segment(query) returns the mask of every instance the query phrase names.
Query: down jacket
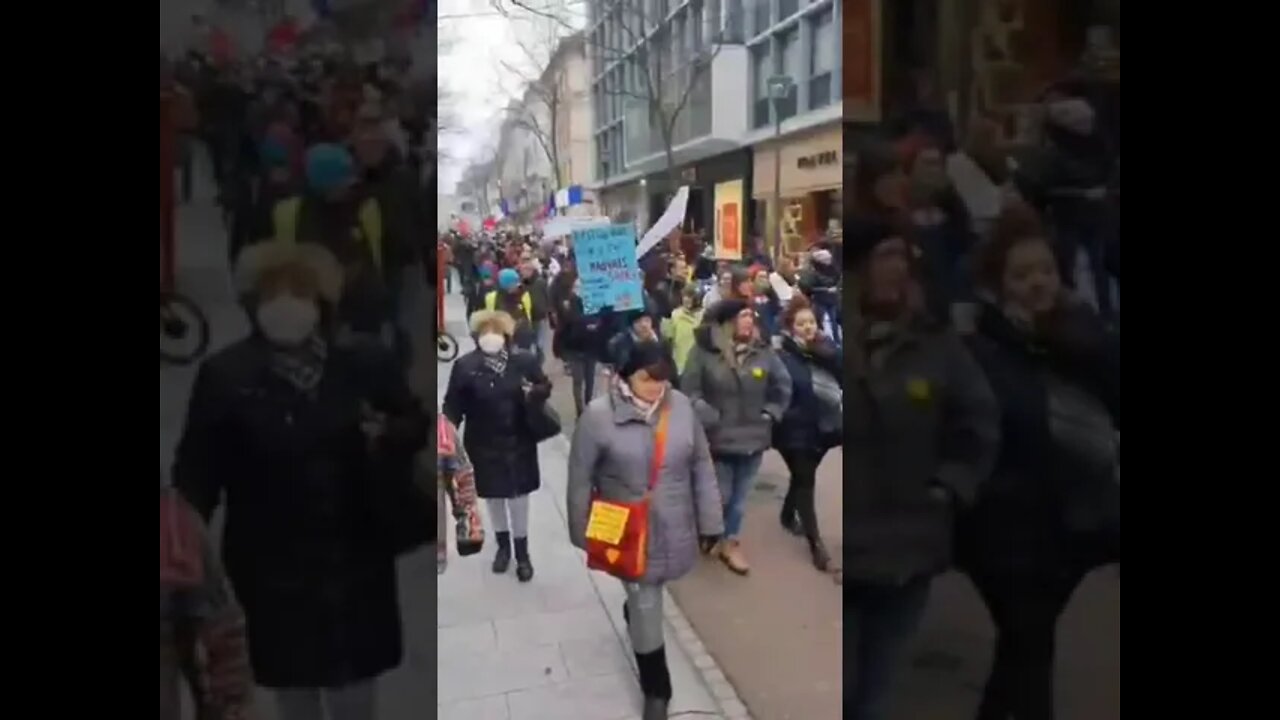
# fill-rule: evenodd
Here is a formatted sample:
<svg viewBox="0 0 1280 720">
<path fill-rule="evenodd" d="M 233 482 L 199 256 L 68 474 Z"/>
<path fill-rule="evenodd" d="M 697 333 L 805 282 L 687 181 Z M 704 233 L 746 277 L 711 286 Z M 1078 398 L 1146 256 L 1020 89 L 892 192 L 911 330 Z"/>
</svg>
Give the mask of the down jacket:
<svg viewBox="0 0 1280 720">
<path fill-rule="evenodd" d="M 723 509 L 706 437 L 687 397 L 675 389 L 669 389 L 663 402 L 669 406 L 670 413 L 664 461 L 651 503 L 647 550 L 647 570 L 642 583 L 671 582 L 689 573 L 699 557 L 699 537 L 723 534 Z M 632 502 L 640 500 L 648 487 L 658 412 L 648 417 L 623 397 L 615 384 L 609 394 L 593 400 L 575 426 L 569 461 L 567 491 L 567 518 L 570 541 L 578 548 L 585 549 L 587 527 L 593 493 L 608 501 Z"/>
</svg>

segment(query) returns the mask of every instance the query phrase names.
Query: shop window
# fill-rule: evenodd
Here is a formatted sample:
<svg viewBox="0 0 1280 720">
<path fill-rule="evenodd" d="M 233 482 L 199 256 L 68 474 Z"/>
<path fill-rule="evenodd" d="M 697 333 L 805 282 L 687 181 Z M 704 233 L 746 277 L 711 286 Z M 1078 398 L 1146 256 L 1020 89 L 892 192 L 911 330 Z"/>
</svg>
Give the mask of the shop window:
<svg viewBox="0 0 1280 720">
<path fill-rule="evenodd" d="M 801 48 L 798 28 L 794 28 L 789 31 L 777 36 L 778 56 L 779 61 L 777 69 L 780 74 L 788 76 L 794 81 L 802 77 L 801 56 Z M 794 84 L 789 94 L 784 98 L 777 100 L 776 104 L 779 123 L 797 115 L 797 94 Z"/>
<path fill-rule="evenodd" d="M 831 102 L 833 72 L 836 61 L 836 41 L 833 11 L 828 10 L 816 16 L 813 27 L 813 40 L 810 51 L 809 109 L 817 109 L 825 106 Z"/>
</svg>

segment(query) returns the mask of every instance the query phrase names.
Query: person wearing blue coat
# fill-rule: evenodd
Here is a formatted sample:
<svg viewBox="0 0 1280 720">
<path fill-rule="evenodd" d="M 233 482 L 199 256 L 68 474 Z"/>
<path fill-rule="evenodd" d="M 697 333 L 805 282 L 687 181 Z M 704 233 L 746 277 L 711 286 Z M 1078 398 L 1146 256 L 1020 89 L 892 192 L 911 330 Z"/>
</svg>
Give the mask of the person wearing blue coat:
<svg viewBox="0 0 1280 720">
<path fill-rule="evenodd" d="M 841 444 L 842 426 L 842 354 L 838 345 L 821 333 L 814 309 L 803 295 L 796 294 L 782 315 L 783 326 L 779 356 L 786 367 L 791 380 L 791 403 L 773 431 L 773 444 L 783 457 L 791 476 L 779 519 L 786 530 L 807 540 L 814 565 L 819 571 L 826 572 L 830 567 L 830 555 L 822 540 L 817 522 L 815 490 L 817 469 L 828 450 Z"/>
</svg>

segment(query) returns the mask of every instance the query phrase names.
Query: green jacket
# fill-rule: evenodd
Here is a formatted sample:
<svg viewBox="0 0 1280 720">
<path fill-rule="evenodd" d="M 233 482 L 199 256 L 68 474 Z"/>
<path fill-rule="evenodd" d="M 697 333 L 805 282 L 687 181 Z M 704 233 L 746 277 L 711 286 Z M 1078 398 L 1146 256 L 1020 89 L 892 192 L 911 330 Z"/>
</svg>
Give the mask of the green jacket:
<svg viewBox="0 0 1280 720">
<path fill-rule="evenodd" d="M 661 328 L 662 336 L 671 343 L 672 349 L 678 372 L 682 374 L 685 368 L 689 354 L 695 346 L 695 331 L 701 323 L 702 317 L 702 310 L 690 311 L 680 306 L 673 311 L 671 317 L 663 320 Z"/>
</svg>

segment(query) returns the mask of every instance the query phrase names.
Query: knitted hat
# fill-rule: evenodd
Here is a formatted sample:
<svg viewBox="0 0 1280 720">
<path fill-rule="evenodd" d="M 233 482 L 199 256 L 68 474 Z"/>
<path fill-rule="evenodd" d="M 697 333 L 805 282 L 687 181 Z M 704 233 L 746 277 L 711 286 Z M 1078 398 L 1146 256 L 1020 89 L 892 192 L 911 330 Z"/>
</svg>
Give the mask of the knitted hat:
<svg viewBox="0 0 1280 720">
<path fill-rule="evenodd" d="M 618 368 L 618 374 L 624 379 L 628 379 L 641 370 L 645 370 L 656 379 L 668 379 L 673 374 L 673 370 L 670 366 L 665 348 L 659 341 L 652 340 L 634 343 Z"/>
<path fill-rule="evenodd" d="M 750 307 L 745 301 L 734 299 L 725 299 L 713 304 L 705 311 L 704 318 L 706 322 L 715 325 L 721 325 L 735 320 L 742 311 Z"/>
<path fill-rule="evenodd" d="M 498 275 L 498 285 L 501 290 L 506 291 L 512 290 L 519 285 L 521 280 L 518 272 L 511 268 L 503 268 Z"/>
<path fill-rule="evenodd" d="M 318 144 L 309 149 L 306 154 L 305 173 L 309 187 L 319 193 L 326 194 L 342 189 L 355 181 L 355 165 L 350 153 L 341 146 L 333 144 Z"/>
</svg>

